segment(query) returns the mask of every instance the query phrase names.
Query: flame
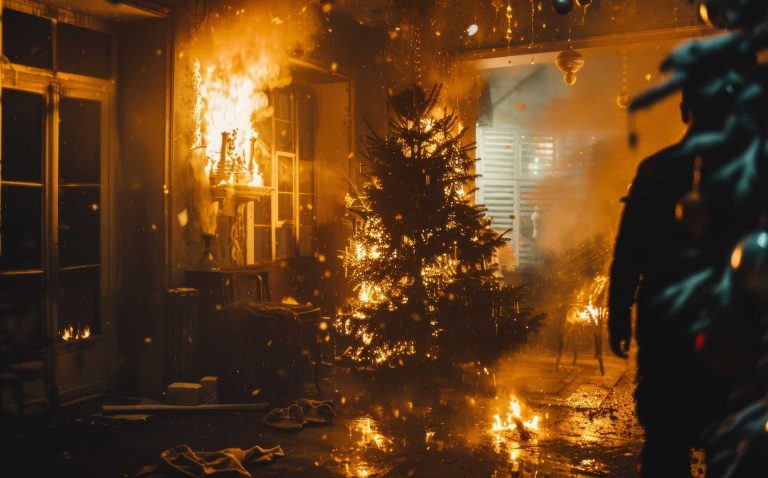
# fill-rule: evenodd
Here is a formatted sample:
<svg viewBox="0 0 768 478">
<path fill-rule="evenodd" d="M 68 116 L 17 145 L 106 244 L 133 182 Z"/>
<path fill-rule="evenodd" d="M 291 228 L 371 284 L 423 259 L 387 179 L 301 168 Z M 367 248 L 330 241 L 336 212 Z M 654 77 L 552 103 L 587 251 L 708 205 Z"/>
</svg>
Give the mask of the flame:
<svg viewBox="0 0 768 478">
<path fill-rule="evenodd" d="M 199 59 L 195 60 L 193 66 L 193 86 L 195 93 L 193 116 L 195 123 L 194 146 L 205 146 L 207 160 L 206 173 L 212 177 L 214 184 L 246 184 L 252 186 L 261 186 L 265 184 L 254 155 L 268 152 L 267 145 L 260 139 L 256 129 L 256 124 L 271 117 L 273 112 L 267 91 L 277 86 L 285 86 L 290 82 L 282 74 L 279 62 L 273 60 L 265 50 L 246 59 L 243 53 L 221 58 L 203 67 Z M 229 136 L 223 139 L 224 132 Z"/>
<path fill-rule="evenodd" d="M 588 288 L 581 291 L 578 295 L 579 302 L 586 302 L 586 305 L 578 305 L 571 308 L 567 313 L 566 320 L 569 323 L 587 323 L 598 324 L 601 318 L 605 316 L 606 312 L 606 308 L 602 305 L 597 305 L 603 303 L 602 296 L 606 289 L 608 282 L 608 277 L 599 275 L 591 283 Z"/>
<path fill-rule="evenodd" d="M 281 303 L 283 304 L 296 305 L 300 305 L 298 301 L 292 296 L 285 296 L 281 299 Z"/>
<path fill-rule="evenodd" d="M 72 325 L 69 325 L 62 330 L 59 335 L 63 341 L 71 341 L 87 339 L 91 336 L 91 329 L 87 326 L 82 329 L 83 330 L 77 329 Z"/>
<path fill-rule="evenodd" d="M 535 431 L 539 430 L 539 426 L 541 419 L 539 415 L 534 415 L 527 420 L 523 420 L 522 403 L 516 398 L 512 396 L 509 401 L 505 419 L 502 419 L 500 414 L 493 415 L 493 422 L 491 431 L 495 433 L 501 433 L 507 431 L 515 431 L 520 424 L 525 431 Z"/>
</svg>

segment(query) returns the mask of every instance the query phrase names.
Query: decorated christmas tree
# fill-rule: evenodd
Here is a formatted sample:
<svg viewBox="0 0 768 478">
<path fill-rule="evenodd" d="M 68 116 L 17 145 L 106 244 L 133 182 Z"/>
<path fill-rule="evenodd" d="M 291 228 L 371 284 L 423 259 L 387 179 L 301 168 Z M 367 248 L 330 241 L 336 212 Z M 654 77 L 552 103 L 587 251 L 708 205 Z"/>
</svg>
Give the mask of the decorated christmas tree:
<svg viewBox="0 0 768 478">
<path fill-rule="evenodd" d="M 700 242 L 687 254 L 696 260 L 697 268 L 686 278 L 663 291 L 657 299 L 670 310 L 671 326 L 687 330 L 701 366 L 729 388 L 728 406 L 704 438 L 711 463 L 707 476 L 765 476 L 768 460 L 768 282 L 768 83 L 764 67 L 757 63 L 758 54 L 768 48 L 768 3 L 764 0 L 703 0 L 701 10 L 706 21 L 730 32 L 714 37 L 693 41 L 675 50 L 661 66 L 670 74 L 668 81 L 635 99 L 631 108 L 635 110 L 648 106 L 680 89 L 685 91 L 693 110 L 716 112 L 722 119 L 718 128 L 704 130 L 687 135 L 680 147 L 683 156 L 696 158 L 691 191 L 678 202 L 677 218 Z"/>
<path fill-rule="evenodd" d="M 441 358 L 490 361 L 506 346 L 521 342 L 532 321 L 522 301 L 524 290 L 507 286 L 494 274 L 493 253 L 507 241 L 492 229 L 484 207 L 472 203 L 475 159 L 471 156 L 474 146 L 462 144 L 464 131 L 455 114 L 437 107 L 440 91 L 437 86 L 427 92 L 417 85 L 389 98 L 392 115 L 385 137 L 371 132 L 366 141 L 367 182 L 359 196 L 348 198 L 348 210 L 353 217 L 355 226 L 345 257 L 347 276 L 351 284 L 351 295 L 347 312 L 341 318 L 339 327 L 352 341 L 349 351 L 354 358 L 369 363 L 402 363 L 406 356 L 419 361 Z"/>
</svg>

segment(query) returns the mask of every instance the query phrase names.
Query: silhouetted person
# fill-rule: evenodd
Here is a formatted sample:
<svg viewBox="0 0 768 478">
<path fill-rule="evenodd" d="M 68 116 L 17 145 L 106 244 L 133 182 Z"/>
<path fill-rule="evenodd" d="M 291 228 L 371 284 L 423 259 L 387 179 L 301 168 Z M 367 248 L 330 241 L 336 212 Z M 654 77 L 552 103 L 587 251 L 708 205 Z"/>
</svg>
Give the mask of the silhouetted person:
<svg viewBox="0 0 768 478">
<path fill-rule="evenodd" d="M 637 318 L 635 334 L 638 345 L 638 371 L 635 395 L 638 418 L 645 431 L 645 441 L 641 455 L 642 477 L 690 477 L 689 450 L 700 445 L 699 438 L 704 428 L 722 413 L 726 387 L 710 376 L 697 358 L 695 340 L 686 326 L 692 320 L 670 306 L 669 301 L 660 300 L 669 289 L 705 266 L 710 245 L 719 241 L 716 228 L 707 229 L 707 216 L 714 224 L 720 217 L 715 204 L 694 203 L 684 220 L 675 217 L 680 200 L 691 192 L 696 159 L 683 151 L 679 143 L 646 159 L 641 163 L 627 197 L 616 242 L 609 291 L 609 328 L 611 348 L 614 354 L 626 359 L 632 334 L 631 309 L 636 302 Z M 721 128 L 727 105 L 707 103 L 693 98 L 691 93 L 684 92 L 681 107 L 684 121 L 690 126 L 687 134 Z M 700 171 L 705 178 L 724 156 L 702 158 Z M 707 214 L 700 214 L 701 207 L 708 208 Z"/>
</svg>

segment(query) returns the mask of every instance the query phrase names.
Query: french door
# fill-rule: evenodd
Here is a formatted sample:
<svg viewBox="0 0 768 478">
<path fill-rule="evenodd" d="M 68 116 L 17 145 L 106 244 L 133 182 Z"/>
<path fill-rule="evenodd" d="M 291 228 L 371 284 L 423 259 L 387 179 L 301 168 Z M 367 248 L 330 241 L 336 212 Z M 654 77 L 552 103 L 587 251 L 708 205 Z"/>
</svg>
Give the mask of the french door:
<svg viewBox="0 0 768 478">
<path fill-rule="evenodd" d="M 4 82 L 2 92 L 2 152 L 0 176 L 1 207 L 0 224 L 0 289 L 5 296 L 2 300 L 12 306 L 10 332 L 17 343 L 44 343 L 50 351 L 49 381 L 56 385 L 63 401 L 105 388 L 108 369 L 108 345 L 109 289 L 107 264 L 109 231 L 108 158 L 109 92 L 102 85 L 63 80 L 48 75 L 30 76 L 26 79 Z"/>
</svg>

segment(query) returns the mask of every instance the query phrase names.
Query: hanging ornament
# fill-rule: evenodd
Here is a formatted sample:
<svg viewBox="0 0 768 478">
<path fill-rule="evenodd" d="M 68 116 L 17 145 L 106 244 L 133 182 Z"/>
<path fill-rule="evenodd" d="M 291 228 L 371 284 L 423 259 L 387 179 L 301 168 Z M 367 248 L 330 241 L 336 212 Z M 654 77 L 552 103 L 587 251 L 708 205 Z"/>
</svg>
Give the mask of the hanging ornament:
<svg viewBox="0 0 768 478">
<path fill-rule="evenodd" d="M 564 73 L 564 82 L 571 87 L 577 81 L 576 74 L 583 66 L 585 62 L 583 56 L 576 50 L 570 49 L 562 52 L 556 57 L 555 64 L 559 70 Z"/>
<path fill-rule="evenodd" d="M 701 173 L 702 161 L 701 157 L 696 157 L 694 161 L 693 179 L 691 191 L 685 194 L 678 202 L 675 209 L 675 216 L 678 222 L 680 222 L 693 238 L 698 240 L 703 238 L 709 226 L 710 221 L 708 212 L 706 202 L 700 192 Z"/>
<path fill-rule="evenodd" d="M 574 0 L 553 0 L 553 8 L 558 14 L 563 15 L 570 13 L 573 8 Z"/>
<path fill-rule="evenodd" d="M 763 228 L 750 233 L 740 241 L 733 251 L 731 257 L 731 265 L 737 285 L 747 292 L 757 297 L 765 297 L 768 292 L 768 230 Z"/>
</svg>

